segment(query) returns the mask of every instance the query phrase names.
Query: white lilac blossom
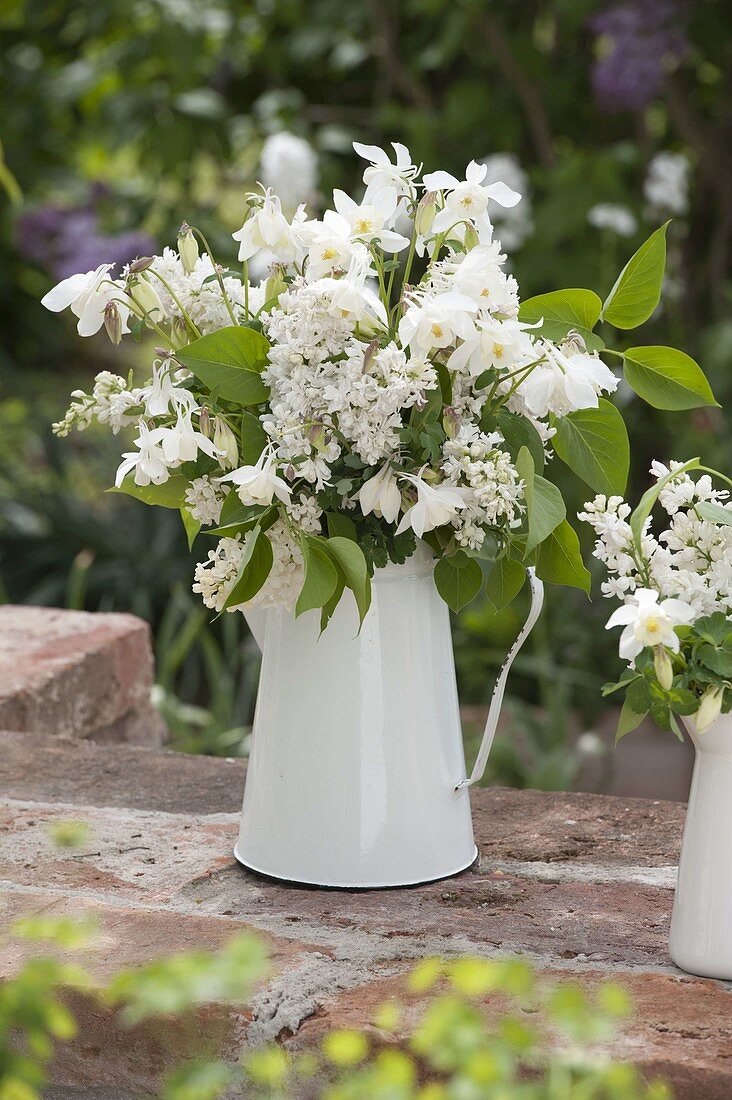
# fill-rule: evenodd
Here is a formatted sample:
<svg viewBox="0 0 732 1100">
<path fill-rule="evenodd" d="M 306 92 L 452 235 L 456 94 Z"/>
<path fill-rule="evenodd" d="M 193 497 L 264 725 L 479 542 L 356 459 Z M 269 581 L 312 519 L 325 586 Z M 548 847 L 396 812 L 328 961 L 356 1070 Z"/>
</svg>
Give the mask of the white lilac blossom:
<svg viewBox="0 0 732 1100">
<path fill-rule="evenodd" d="M 688 192 L 690 168 L 689 160 L 682 154 L 664 151 L 655 155 L 649 164 L 644 186 L 644 195 L 653 216 L 683 216 L 688 213 L 689 203 Z"/>
<path fill-rule="evenodd" d="M 285 523 L 279 519 L 269 530 L 267 534 L 273 549 L 273 565 L 264 585 L 250 602 L 252 606 L 292 608 L 302 585 L 304 574 L 302 551 Z M 222 538 L 214 550 L 209 551 L 206 559 L 195 567 L 193 592 L 201 595 L 204 605 L 217 613 L 221 612 L 239 574 L 241 563 L 252 535 L 248 533 L 242 539 Z M 239 604 L 226 609 L 232 612 L 243 609 Z"/>
<path fill-rule="evenodd" d="M 264 303 L 264 287 L 250 286 L 246 296 L 242 281 L 229 275 L 222 276 L 224 294 L 217 279 L 214 264 L 208 254 L 200 256 L 189 273 L 179 254 L 170 248 L 165 248 L 161 256 L 155 258 L 152 269 L 159 277 L 156 288 L 167 322 L 176 321 L 182 329 L 185 324 L 184 312 L 202 336 L 232 324 L 230 308 L 238 322 L 245 321 L 245 301 L 248 297 L 249 313 L 255 316 Z"/>
<path fill-rule="evenodd" d="M 92 393 L 88 394 L 79 389 L 72 392 L 72 402 L 63 419 L 53 424 L 53 432 L 60 437 L 66 437 L 73 428 L 79 431 L 85 430 L 94 422 L 109 426 L 115 435 L 125 426 L 136 423 L 142 409 L 144 394 L 140 388 L 128 388 L 128 384 L 123 378 L 108 371 L 101 371 L 96 377 Z"/>
<path fill-rule="evenodd" d="M 485 539 L 485 524 L 498 527 L 505 523 L 512 527 L 519 519 L 522 509 L 523 486 L 500 433 L 485 434 L 474 425 L 462 425 L 455 439 L 448 439 L 443 446 L 442 472 L 445 476 L 445 484 L 469 490 L 463 494 L 464 507 L 452 521 L 455 530 L 458 544 L 479 551 Z"/>
<path fill-rule="evenodd" d="M 206 475 L 192 479 L 185 493 L 185 502 L 191 517 L 205 527 L 219 522 L 223 504 L 229 491 L 229 486 L 223 485 Z"/>
<path fill-rule="evenodd" d="M 606 229 L 622 237 L 630 237 L 637 231 L 637 221 L 635 216 L 629 208 L 620 204 L 604 203 L 595 205 L 588 211 L 587 218 L 588 223 L 595 228 Z"/>
</svg>

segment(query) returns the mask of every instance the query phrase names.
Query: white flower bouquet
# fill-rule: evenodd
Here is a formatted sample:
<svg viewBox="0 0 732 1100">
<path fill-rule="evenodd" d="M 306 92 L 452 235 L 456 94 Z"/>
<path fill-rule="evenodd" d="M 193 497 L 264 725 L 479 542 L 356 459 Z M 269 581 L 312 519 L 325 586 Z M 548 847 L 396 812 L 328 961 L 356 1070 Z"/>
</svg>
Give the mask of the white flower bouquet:
<svg viewBox="0 0 732 1100">
<path fill-rule="evenodd" d="M 617 732 L 619 738 L 636 728 L 649 712 L 657 724 L 682 736 L 676 717 L 693 715 L 697 732 L 705 732 L 719 715 L 732 710 L 732 507 L 727 489 L 715 489 L 711 474 L 731 485 L 729 479 L 694 460 L 670 463 L 670 468 L 656 461 L 650 469 L 656 480 L 634 511 L 618 496 L 597 496 L 578 517 L 592 525 L 598 537 L 594 553 L 604 564 L 609 578 L 601 585 L 605 597 L 622 599 L 624 604 L 611 615 L 606 627 L 623 626 L 619 647 L 620 657 L 629 663 L 618 682 L 606 685 L 603 694 L 626 693 Z M 657 500 L 667 518 L 668 528 L 655 537 L 651 529 L 651 512 Z M 696 470 L 703 474 L 695 480 L 689 474 Z"/>
<path fill-rule="evenodd" d="M 544 580 L 588 589 L 589 578 L 560 492 L 549 476 L 555 455 L 597 492 L 623 493 L 628 469 L 628 439 L 621 416 L 604 395 L 614 392 L 620 378 L 601 356 L 623 364 L 627 383 L 655 407 L 679 409 L 715 403 L 707 381 L 695 361 L 672 348 L 642 347 L 614 352 L 594 330 L 600 320 L 623 331 L 643 323 L 658 305 L 665 258 L 665 226 L 656 231 L 627 264 L 604 302 L 591 290 L 562 290 L 519 303 L 518 288 L 491 228 L 491 207 L 513 208 L 521 196 L 501 182 L 486 184 L 486 167 L 471 161 L 462 180 L 442 170 L 423 176 L 404 145 L 394 144 L 394 158 L 378 147 L 354 145 L 367 164 L 359 200 L 337 190 L 322 218 L 311 219 L 303 206 L 289 220 L 271 189 L 247 196 L 245 224 L 234 234 L 240 268 L 222 268 L 200 232 L 183 225 L 176 250 L 138 260 L 114 278 L 110 265 L 64 280 L 42 299 L 50 310 L 72 309 L 83 337 L 105 328 L 113 343 L 152 330 L 157 355 L 144 385 L 103 371 L 89 394 L 77 390 L 57 434 L 97 422 L 136 433 L 117 471 L 115 488 L 149 503 L 180 510 L 190 542 L 202 531 L 216 541 L 196 569 L 194 589 L 216 613 L 256 604 L 307 610 L 321 607 L 324 626 L 347 587 L 353 592 L 362 618 L 368 609 L 373 569 L 409 558 L 420 538 L 434 551 L 436 588 L 456 611 L 479 592 L 486 572 L 489 598 L 497 608 L 514 597 L 531 565 Z M 268 274 L 258 283 L 250 277 L 250 264 Z"/>
</svg>

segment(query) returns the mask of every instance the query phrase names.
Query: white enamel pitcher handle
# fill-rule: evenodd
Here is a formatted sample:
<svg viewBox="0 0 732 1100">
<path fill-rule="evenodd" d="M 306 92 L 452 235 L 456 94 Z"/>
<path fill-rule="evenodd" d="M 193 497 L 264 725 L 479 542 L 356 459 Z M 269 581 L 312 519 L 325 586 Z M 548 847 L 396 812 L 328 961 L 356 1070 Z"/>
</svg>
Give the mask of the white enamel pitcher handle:
<svg viewBox="0 0 732 1100">
<path fill-rule="evenodd" d="M 470 777 L 456 784 L 455 791 L 472 786 L 483 777 L 497 727 L 507 680 L 512 663 L 529 635 L 541 612 L 544 600 L 544 586 L 541 580 L 537 578 L 533 567 L 529 567 L 527 571 L 531 592 L 531 605 L 529 614 L 514 644 L 506 657 L 494 686 L 488 715 L 479 751 Z"/>
</svg>

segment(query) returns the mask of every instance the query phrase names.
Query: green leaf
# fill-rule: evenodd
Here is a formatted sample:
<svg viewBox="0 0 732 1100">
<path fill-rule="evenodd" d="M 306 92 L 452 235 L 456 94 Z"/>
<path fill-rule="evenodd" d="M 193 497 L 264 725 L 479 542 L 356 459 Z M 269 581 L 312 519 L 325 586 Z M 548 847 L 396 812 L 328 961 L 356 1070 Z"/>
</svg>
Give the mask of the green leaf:
<svg viewBox="0 0 732 1100">
<path fill-rule="evenodd" d="M 639 396 L 654 408 L 676 411 L 717 404 L 709 383 L 698 364 L 687 354 L 677 349 L 660 346 L 633 347 L 624 352 L 624 372 L 626 380 Z"/>
<path fill-rule="evenodd" d="M 703 519 L 716 524 L 725 526 L 732 525 L 732 509 L 728 509 L 717 503 L 712 501 L 701 501 L 694 504 L 694 509 L 698 514 Z"/>
<path fill-rule="evenodd" d="M 676 477 L 682 473 L 700 468 L 699 458 L 689 460 L 675 470 L 671 471 L 660 479 L 644 493 L 638 505 L 631 515 L 629 522 L 631 527 L 636 544 L 640 545 L 642 533 L 646 522 L 661 491 Z"/>
<path fill-rule="evenodd" d="M 359 545 L 347 537 L 335 536 L 323 542 L 323 547 L 335 560 L 345 578 L 346 585 L 353 592 L 359 612 L 360 625 L 362 623 L 371 603 L 371 584 L 365 557 Z"/>
<path fill-rule="evenodd" d="M 257 404 L 268 399 L 268 389 L 261 380 L 260 373 L 266 364 L 269 345 L 264 336 L 250 328 L 231 326 L 202 337 L 178 352 L 178 359 L 200 379 L 209 389 L 216 391 L 221 398 L 243 406 Z"/>
<path fill-rule="evenodd" d="M 627 734 L 638 728 L 648 714 L 648 710 L 639 714 L 634 711 L 626 698 L 623 703 L 619 717 L 615 738 L 616 744 Z"/>
<path fill-rule="evenodd" d="M 666 234 L 668 222 L 653 233 L 631 258 L 618 277 L 603 306 L 601 318 L 617 328 L 625 330 L 636 328 L 650 317 L 659 304 L 666 259 Z"/>
<path fill-rule="evenodd" d="M 719 676 L 728 679 L 732 677 L 732 651 L 718 648 L 707 643 L 703 643 L 699 648 L 697 652 L 697 657 L 706 667 Z"/>
<path fill-rule="evenodd" d="M 134 483 L 134 474 L 129 474 L 119 487 L 112 487 L 106 492 L 115 493 L 120 493 L 131 496 L 149 505 L 159 506 L 179 510 L 185 503 L 185 493 L 190 484 L 189 480 L 181 475 L 173 475 L 165 482 L 159 485 L 152 484 L 145 486 L 139 486 Z"/>
<path fill-rule="evenodd" d="M 247 410 L 242 413 L 241 422 L 241 434 L 240 465 L 255 465 L 266 446 L 269 439 L 257 415 Z"/>
<path fill-rule="evenodd" d="M 191 549 L 196 538 L 201 528 L 201 524 L 198 520 L 194 519 L 187 507 L 182 507 L 180 510 L 181 517 L 187 537 L 189 551 Z"/>
<path fill-rule="evenodd" d="M 580 550 L 578 535 L 565 518 L 538 548 L 537 563 L 537 574 L 541 579 L 551 583 L 577 587 L 589 594 L 591 581 L 590 575 L 583 562 Z"/>
<path fill-rule="evenodd" d="M 265 583 L 273 565 L 273 551 L 270 541 L 260 528 L 255 527 L 247 540 L 245 551 L 235 583 L 225 602 L 224 609 L 244 603 L 252 599 Z"/>
<path fill-rule="evenodd" d="M 305 580 L 296 604 L 296 617 L 313 608 L 320 608 L 327 604 L 335 591 L 338 581 L 338 573 L 327 551 L 322 545 L 325 540 L 315 536 L 303 535 L 301 541 L 305 567 Z"/>
<path fill-rule="evenodd" d="M 486 586 L 486 596 L 495 611 L 499 611 L 512 602 L 522 588 L 526 579 L 526 568 L 519 562 L 505 557 L 495 562 L 489 574 Z"/>
<path fill-rule="evenodd" d="M 469 558 L 459 559 L 460 564 L 456 564 L 454 558 L 443 557 L 437 561 L 434 571 L 434 578 L 437 589 L 442 598 L 455 613 L 472 601 L 478 593 L 482 585 L 483 575 L 481 568 L 477 561 Z"/>
<path fill-rule="evenodd" d="M 592 332 L 600 316 L 602 305 L 601 299 L 591 290 L 574 288 L 542 294 L 525 300 L 520 306 L 519 315 L 520 320 L 530 323 L 537 323 L 543 319 L 541 334 L 552 340 L 563 340 L 571 330 L 580 334 L 589 350 L 601 350 L 604 346 L 603 341 Z"/>
<path fill-rule="evenodd" d="M 533 549 L 541 544 L 564 519 L 566 515 L 566 508 L 560 490 L 553 484 L 539 475 L 534 474 L 532 487 L 526 494 L 526 499 L 528 522 L 528 535 L 525 548 L 525 557 L 529 555 Z"/>
<path fill-rule="evenodd" d="M 353 521 L 349 516 L 339 512 L 325 512 L 326 518 L 328 533 L 331 538 L 336 536 L 356 541 L 357 536 L 356 527 Z"/>
<path fill-rule="evenodd" d="M 526 446 L 529 450 L 536 470 L 540 471 L 544 468 L 545 458 L 544 447 L 538 432 L 532 423 L 525 417 L 508 411 L 503 408 L 491 419 L 495 427 L 503 436 L 509 453 L 514 460 L 522 446 Z"/>
<path fill-rule="evenodd" d="M 630 452 L 627 430 L 621 414 L 608 400 L 600 399 L 598 409 L 582 409 L 554 421 L 556 433 L 552 440 L 553 448 L 566 465 L 596 491 L 608 495 L 624 495 L 629 470 Z"/>
</svg>

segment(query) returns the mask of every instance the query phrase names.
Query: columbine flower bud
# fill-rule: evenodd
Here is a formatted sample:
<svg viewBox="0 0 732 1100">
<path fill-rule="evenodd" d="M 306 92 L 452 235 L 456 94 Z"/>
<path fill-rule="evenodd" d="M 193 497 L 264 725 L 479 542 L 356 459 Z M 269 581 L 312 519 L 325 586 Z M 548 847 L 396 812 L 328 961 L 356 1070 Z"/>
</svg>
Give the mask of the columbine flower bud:
<svg viewBox="0 0 732 1100">
<path fill-rule="evenodd" d="M 461 422 L 460 418 L 455 409 L 450 406 L 446 406 L 443 410 L 443 416 L 442 421 L 444 430 L 447 438 L 451 440 L 456 438 L 459 433 Z"/>
<path fill-rule="evenodd" d="M 265 302 L 270 302 L 278 300 L 280 295 L 286 290 L 287 286 L 284 277 L 283 267 L 279 264 L 274 264 L 271 270 L 271 273 L 265 284 L 265 293 L 264 298 Z"/>
<path fill-rule="evenodd" d="M 326 441 L 326 434 L 323 425 L 316 423 L 308 428 L 307 438 L 311 445 L 319 452 L 325 449 Z"/>
<path fill-rule="evenodd" d="M 192 230 L 188 224 L 184 222 L 181 226 L 177 238 L 178 250 L 184 270 L 187 274 L 191 274 L 194 269 L 199 256 L 199 249 L 197 240 Z"/>
<path fill-rule="evenodd" d="M 375 354 L 379 348 L 379 339 L 374 339 L 369 343 L 364 352 L 363 363 L 363 372 L 367 373 L 371 362 Z"/>
<path fill-rule="evenodd" d="M 137 277 L 128 284 L 128 293 L 140 310 L 145 314 L 146 320 L 154 322 L 164 319 L 164 312 L 161 300 L 151 283 L 145 277 Z"/>
<path fill-rule="evenodd" d="M 104 312 L 104 327 L 111 342 L 115 345 L 119 345 L 122 337 L 122 323 L 117 303 L 113 301 L 109 301 L 105 307 Z"/>
<path fill-rule="evenodd" d="M 205 407 L 201 407 L 199 411 L 199 429 L 204 436 L 209 439 L 211 438 L 211 434 L 212 424 L 209 410 Z"/>
<path fill-rule="evenodd" d="M 129 265 L 129 274 L 137 274 L 148 269 L 153 263 L 153 257 L 139 257 Z"/>
<path fill-rule="evenodd" d="M 237 442 L 234 433 L 227 423 L 221 417 L 216 417 L 214 424 L 214 434 L 213 439 L 214 445 L 222 454 L 221 465 L 226 469 L 228 465 L 233 469 L 237 467 L 239 455 Z"/>
<path fill-rule="evenodd" d="M 464 227 L 464 236 L 463 241 L 466 252 L 469 252 L 479 244 L 479 237 L 477 231 L 471 222 L 467 222 Z"/>
<path fill-rule="evenodd" d="M 696 732 L 702 733 L 710 728 L 720 714 L 724 690 L 723 686 L 709 687 L 702 697 L 701 703 L 695 717 Z"/>
<path fill-rule="evenodd" d="M 433 191 L 427 191 L 422 197 L 418 205 L 414 220 L 415 232 L 420 236 L 424 236 L 430 232 L 437 210 L 437 192 Z"/>
<path fill-rule="evenodd" d="M 179 350 L 187 346 L 190 342 L 190 336 L 184 318 L 177 316 L 173 318 L 171 326 L 171 340 L 175 350 Z"/>
<path fill-rule="evenodd" d="M 667 691 L 671 688 L 673 680 L 673 667 L 667 651 L 664 646 L 656 646 L 654 649 L 654 667 L 657 679 L 660 686 Z"/>
</svg>

